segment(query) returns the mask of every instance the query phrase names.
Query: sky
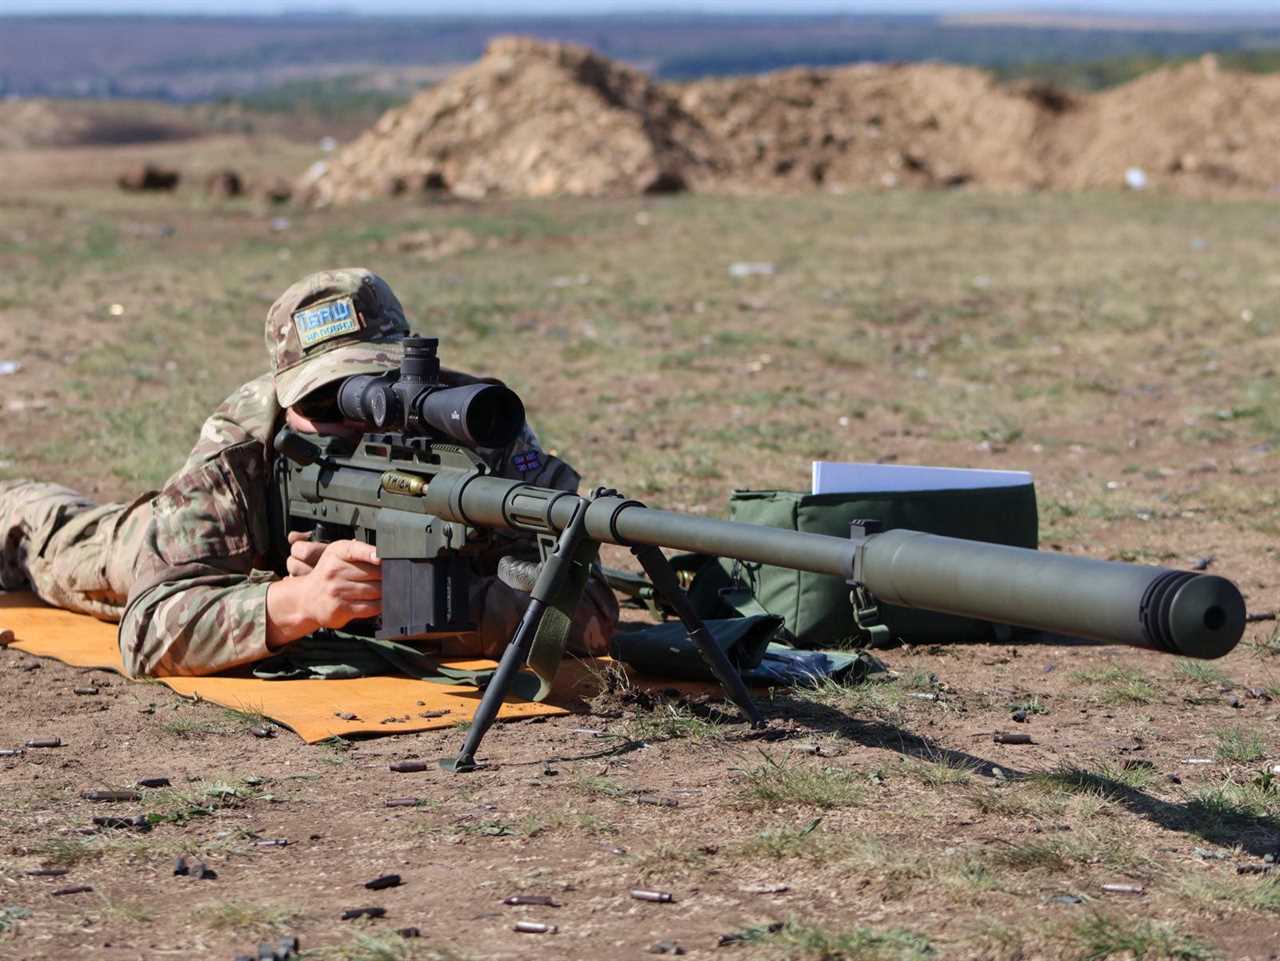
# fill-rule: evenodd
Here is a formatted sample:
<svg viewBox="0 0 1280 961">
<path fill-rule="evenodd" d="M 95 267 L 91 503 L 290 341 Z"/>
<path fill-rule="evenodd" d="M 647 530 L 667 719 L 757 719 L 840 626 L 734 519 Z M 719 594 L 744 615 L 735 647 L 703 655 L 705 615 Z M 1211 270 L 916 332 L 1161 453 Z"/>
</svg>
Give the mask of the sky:
<svg viewBox="0 0 1280 961">
<path fill-rule="evenodd" d="M 1275 13 L 1277 0 L 1227 0 L 1209 5 L 1203 0 L 1087 0 L 1064 4 L 1063 0 L 786 0 L 552 0 L 417 0 L 207 0 L 0 0 L 0 14 L 140 13 L 149 14 L 265 14 L 348 11 L 376 14 L 458 15 L 491 14 L 566 14 L 671 11 L 686 13 L 924 13 L 984 10 L 1044 10 L 1085 9 L 1102 12 L 1174 13 L 1179 14 L 1238 12 Z"/>
</svg>

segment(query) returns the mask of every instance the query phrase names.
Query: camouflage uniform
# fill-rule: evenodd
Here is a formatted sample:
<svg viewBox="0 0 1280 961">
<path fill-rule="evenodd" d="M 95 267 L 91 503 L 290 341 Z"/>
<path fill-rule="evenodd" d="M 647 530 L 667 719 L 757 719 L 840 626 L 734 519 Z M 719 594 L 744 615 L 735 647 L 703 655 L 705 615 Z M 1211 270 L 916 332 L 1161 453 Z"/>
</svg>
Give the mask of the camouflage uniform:
<svg viewBox="0 0 1280 961">
<path fill-rule="evenodd" d="M 185 464 L 159 492 L 128 504 L 97 507 L 62 487 L 18 483 L 0 487 L 0 527 L 1 585 L 11 589 L 23 573 L 41 597 L 59 606 L 121 621 L 119 636 L 124 666 L 133 675 L 188 675 L 214 673 L 267 657 L 266 595 L 269 584 L 283 576 L 289 546 L 273 540 L 268 502 L 272 494 L 272 442 L 286 408 L 320 387 L 351 374 L 382 371 L 398 365 L 402 352 L 399 339 L 410 332 L 400 304 L 382 279 L 364 270 L 341 270 L 312 275 L 287 290 L 268 312 L 266 336 L 274 371 L 239 388 L 210 416 Z M 497 654 L 508 641 L 529 599 L 497 579 L 495 557 L 491 569 L 481 570 L 471 600 L 478 625 L 475 653 Z M 580 477 L 565 463 L 538 450 L 536 436 L 527 428 L 507 450 L 484 452 L 495 473 L 545 486 L 575 490 Z M 616 600 L 600 578 L 593 578 L 575 617 L 570 646 L 581 652 L 605 653 L 618 614 Z M 443 370 L 445 382 L 474 382 L 471 376 Z M 506 553 L 520 553 L 527 543 L 512 537 Z"/>
</svg>

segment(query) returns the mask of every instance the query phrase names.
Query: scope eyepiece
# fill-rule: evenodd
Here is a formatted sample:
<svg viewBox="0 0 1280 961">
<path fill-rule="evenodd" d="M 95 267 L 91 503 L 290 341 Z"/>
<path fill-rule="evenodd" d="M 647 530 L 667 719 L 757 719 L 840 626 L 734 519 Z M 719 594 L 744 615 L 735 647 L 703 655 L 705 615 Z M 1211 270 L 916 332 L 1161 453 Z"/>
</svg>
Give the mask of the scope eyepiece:
<svg viewBox="0 0 1280 961">
<path fill-rule="evenodd" d="M 371 374 L 352 375 L 342 382 L 338 392 L 338 407 L 344 419 L 374 426 L 380 429 L 389 430 L 402 421 L 404 409 L 396 384 L 399 372 L 393 371 L 381 375 Z"/>
</svg>

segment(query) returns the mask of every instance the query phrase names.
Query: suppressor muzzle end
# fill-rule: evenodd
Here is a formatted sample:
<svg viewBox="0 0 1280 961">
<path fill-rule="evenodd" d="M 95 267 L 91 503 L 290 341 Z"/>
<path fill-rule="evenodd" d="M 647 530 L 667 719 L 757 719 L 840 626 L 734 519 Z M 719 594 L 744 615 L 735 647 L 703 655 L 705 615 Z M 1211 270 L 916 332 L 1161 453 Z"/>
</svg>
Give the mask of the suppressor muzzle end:
<svg viewBox="0 0 1280 961">
<path fill-rule="evenodd" d="M 1186 657 L 1210 659 L 1222 657 L 1234 648 L 1242 636 L 1246 621 L 1245 603 L 1236 585 L 1223 577 L 1178 571 L 1169 571 L 1151 583 L 1143 599 L 1141 614 L 1144 632 L 1152 647 Z"/>
</svg>

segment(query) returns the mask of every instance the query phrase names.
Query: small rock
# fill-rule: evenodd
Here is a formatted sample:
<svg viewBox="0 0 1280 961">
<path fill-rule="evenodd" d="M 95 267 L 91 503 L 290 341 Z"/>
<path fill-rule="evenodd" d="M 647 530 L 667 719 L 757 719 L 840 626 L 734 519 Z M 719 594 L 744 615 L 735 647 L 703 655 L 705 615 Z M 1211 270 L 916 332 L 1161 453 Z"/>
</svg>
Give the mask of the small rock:
<svg viewBox="0 0 1280 961">
<path fill-rule="evenodd" d="M 99 689 L 91 686 L 73 687 L 73 694 L 80 696 L 95 696 L 99 694 Z"/>
<path fill-rule="evenodd" d="M 654 943 L 648 950 L 649 953 L 656 954 L 662 954 L 683 955 L 686 953 L 684 948 L 674 941 L 666 940 Z"/>
<path fill-rule="evenodd" d="M 1017 709 L 1011 715 L 1011 720 L 1018 723 L 1024 723 L 1027 721 L 1028 717 L 1026 710 L 1022 709 Z"/>
<path fill-rule="evenodd" d="M 159 776 L 143 778 L 138 780 L 137 785 L 144 788 L 153 788 L 168 787 L 172 784 L 168 777 Z"/>
<path fill-rule="evenodd" d="M 358 715 L 351 712 L 342 711 L 334 712 L 334 716 L 344 720 L 351 721 L 359 720 Z"/>
</svg>

